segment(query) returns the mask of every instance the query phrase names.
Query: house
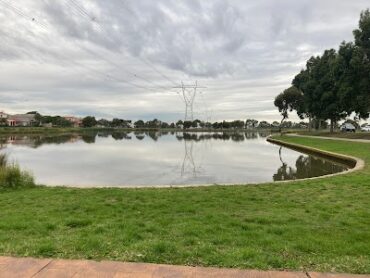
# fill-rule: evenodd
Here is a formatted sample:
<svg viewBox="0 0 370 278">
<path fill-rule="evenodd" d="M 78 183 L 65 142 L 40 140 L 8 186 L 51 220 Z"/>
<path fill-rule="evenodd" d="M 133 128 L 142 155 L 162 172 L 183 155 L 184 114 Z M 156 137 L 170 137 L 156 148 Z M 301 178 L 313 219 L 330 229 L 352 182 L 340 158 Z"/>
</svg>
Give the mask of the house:
<svg viewBox="0 0 370 278">
<path fill-rule="evenodd" d="M 0 126 L 3 126 L 7 124 L 7 118 L 10 116 L 2 111 L 0 111 Z"/>
<path fill-rule="evenodd" d="M 9 114 L 7 114 L 2 111 L 0 111 L 0 119 L 7 119 L 9 116 Z"/>
<path fill-rule="evenodd" d="M 12 115 L 8 116 L 7 121 L 8 126 L 17 127 L 23 126 L 21 127 L 31 126 L 35 125 L 36 121 L 35 118 L 35 114 L 18 114 L 16 115 Z"/>
<path fill-rule="evenodd" d="M 82 125 L 82 119 L 77 117 L 71 116 L 64 116 L 66 117 L 62 117 L 66 120 L 72 123 L 73 127 L 81 127 Z"/>
</svg>

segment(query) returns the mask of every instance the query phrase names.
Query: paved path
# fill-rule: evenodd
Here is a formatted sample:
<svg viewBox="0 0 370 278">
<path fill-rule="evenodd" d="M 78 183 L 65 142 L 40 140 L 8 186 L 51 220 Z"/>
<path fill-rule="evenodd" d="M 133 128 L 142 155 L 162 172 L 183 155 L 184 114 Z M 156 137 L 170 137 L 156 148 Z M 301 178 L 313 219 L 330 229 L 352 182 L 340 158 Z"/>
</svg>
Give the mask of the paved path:
<svg viewBox="0 0 370 278">
<path fill-rule="evenodd" d="M 315 136 L 306 135 L 292 134 L 286 134 L 289 136 L 297 137 L 314 138 L 320 139 L 333 140 L 344 141 L 355 142 L 366 143 L 370 143 L 370 140 L 366 139 L 353 139 L 345 138 L 333 137 Z"/>
<path fill-rule="evenodd" d="M 64 260 L 44 259 L 22 258 L 0 257 L 0 278 L 45 277 L 52 278 L 56 277 L 60 278 L 69 277 L 77 278 L 78 277 L 112 277 L 116 278 L 120 277 L 131 278 L 148 278 L 167 277 L 165 278 L 189 277 L 216 278 L 214 277 L 231 278 L 247 277 L 254 278 L 331 278 L 370 277 L 370 275 L 329 274 L 316 273 L 273 271 L 241 270 L 233 269 L 223 269 L 198 267 L 176 266 L 154 264 L 136 263 L 111 262 L 107 261 L 100 262 L 76 260 Z"/>
</svg>

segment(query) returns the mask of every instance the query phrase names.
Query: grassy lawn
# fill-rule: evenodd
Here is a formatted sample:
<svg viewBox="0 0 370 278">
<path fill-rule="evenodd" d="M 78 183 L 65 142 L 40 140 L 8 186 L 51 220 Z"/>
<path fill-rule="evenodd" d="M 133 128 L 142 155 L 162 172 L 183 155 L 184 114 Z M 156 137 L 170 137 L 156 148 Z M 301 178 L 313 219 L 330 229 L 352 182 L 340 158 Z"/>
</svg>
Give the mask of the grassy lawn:
<svg viewBox="0 0 370 278">
<path fill-rule="evenodd" d="M 287 141 L 359 157 L 365 160 L 367 165 L 363 171 L 332 178 L 280 184 L 268 184 L 257 186 L 242 186 L 175 189 L 89 189 L 37 188 L 0 191 L 0 255 L 66 258 L 108 259 L 127 261 L 244 268 L 309 270 L 335 272 L 370 273 L 370 144 L 315 139 L 282 137 Z"/>
<path fill-rule="evenodd" d="M 332 133 L 328 132 L 313 132 L 303 131 L 299 131 L 298 134 L 314 136 L 334 137 L 350 139 L 363 139 L 370 140 L 370 132 L 363 132 L 357 131 L 356 133 L 346 132 L 336 132 Z"/>
</svg>

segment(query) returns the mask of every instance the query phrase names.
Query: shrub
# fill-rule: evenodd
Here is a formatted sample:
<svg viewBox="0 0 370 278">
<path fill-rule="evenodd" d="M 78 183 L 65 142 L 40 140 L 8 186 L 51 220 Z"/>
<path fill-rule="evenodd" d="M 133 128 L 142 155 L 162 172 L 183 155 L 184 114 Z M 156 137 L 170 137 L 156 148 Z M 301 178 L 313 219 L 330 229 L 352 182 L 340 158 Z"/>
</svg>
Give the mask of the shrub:
<svg viewBox="0 0 370 278">
<path fill-rule="evenodd" d="M 0 188 L 7 188 L 26 187 L 30 187 L 35 185 L 33 176 L 29 173 L 20 169 L 18 165 L 13 164 L 9 164 L 7 161 L 6 155 L 0 155 Z"/>
</svg>

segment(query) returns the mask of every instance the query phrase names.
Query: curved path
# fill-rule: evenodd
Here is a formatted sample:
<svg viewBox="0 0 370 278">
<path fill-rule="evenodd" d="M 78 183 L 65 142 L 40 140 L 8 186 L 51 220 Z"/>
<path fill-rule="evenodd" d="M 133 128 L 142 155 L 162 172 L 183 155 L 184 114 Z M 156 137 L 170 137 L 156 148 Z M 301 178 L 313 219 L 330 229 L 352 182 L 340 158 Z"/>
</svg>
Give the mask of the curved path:
<svg viewBox="0 0 370 278">
<path fill-rule="evenodd" d="M 225 278 L 239 278 L 243 277 L 260 278 L 334 278 L 370 277 L 369 275 L 333 274 L 310 272 L 267 271 L 228 269 L 197 267 L 179 266 L 139 263 L 128 263 L 104 261 L 100 262 L 81 260 L 34 259 L 32 258 L 22 258 L 0 257 L 0 277 L 8 278 L 29 277 L 49 277 L 47 278 L 60 277 L 67 278 L 71 277 L 75 278 L 80 277 L 110 277 L 141 278 L 163 278 L 161 277 L 175 278 L 179 277 L 210 278 L 220 277 Z"/>
</svg>

